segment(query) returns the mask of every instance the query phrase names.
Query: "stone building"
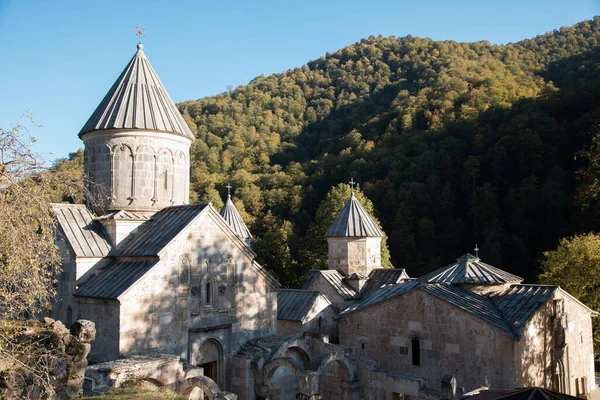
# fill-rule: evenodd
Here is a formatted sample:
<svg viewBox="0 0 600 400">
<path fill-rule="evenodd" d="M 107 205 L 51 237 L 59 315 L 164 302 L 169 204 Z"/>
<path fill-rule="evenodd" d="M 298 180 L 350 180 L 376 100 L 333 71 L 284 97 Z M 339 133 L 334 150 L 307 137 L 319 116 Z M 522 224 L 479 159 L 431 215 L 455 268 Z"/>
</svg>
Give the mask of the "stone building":
<svg viewBox="0 0 600 400">
<path fill-rule="evenodd" d="M 132 377 L 178 386 L 186 395 L 199 388 L 206 398 L 275 399 L 434 399 L 458 397 L 460 386 L 467 392 L 488 383 L 495 389 L 513 389 L 519 386 L 539 386 L 574 395 L 586 395 L 594 386 L 591 317 L 598 315 L 558 287 L 522 284 L 523 279 L 482 262 L 478 257 L 467 254 L 454 263 L 414 280 L 403 269 L 382 269 L 380 246 L 384 233 L 352 194 L 326 234 L 329 247 L 328 270 L 310 270 L 299 290 L 283 289 L 256 261 L 250 245 L 251 235 L 229 196 L 220 213 L 210 204 L 188 204 L 190 147 L 194 137 L 148 61 L 140 44 L 136 53 L 79 134 L 85 145 L 84 161 L 86 174 L 93 182 L 88 205 L 54 205 L 58 227 L 57 243 L 63 252 L 63 271 L 59 279 L 54 317 L 69 324 L 76 319 L 90 319 L 96 323 L 97 334 L 89 359 L 100 363 L 89 368 L 89 393 L 98 393 Z"/>
<path fill-rule="evenodd" d="M 319 292 L 303 290 L 285 289 L 279 289 L 278 294 L 277 317 L 277 335 L 284 336 L 295 334 L 299 332 L 311 332 L 321 334 L 330 338 L 337 338 L 337 324 L 333 319 L 337 314 L 336 310 L 325 296 Z"/>
<path fill-rule="evenodd" d="M 182 359 L 203 370 L 203 374 L 221 388 L 230 388 L 232 379 L 231 359 L 238 348 L 252 338 L 275 335 L 277 327 L 277 290 L 280 285 L 255 260 L 255 255 L 249 246 L 249 233 L 229 198 L 220 214 L 210 203 L 189 205 L 189 150 L 194 137 L 148 61 L 140 44 L 136 53 L 79 134 L 85 145 L 84 160 L 86 174 L 93 182 L 89 205 L 54 205 L 59 227 L 57 241 L 63 252 L 63 269 L 53 316 L 69 323 L 75 319 L 88 318 L 96 323 L 97 335 L 89 357 L 93 362 L 110 362 L 113 369 L 132 370 L 114 361 L 122 358 L 134 360 L 136 365 L 152 365 Z M 144 362 L 130 355 L 156 349 L 168 356 L 152 355 Z"/>
<path fill-rule="evenodd" d="M 383 236 L 380 230 L 373 228 L 373 221 L 352 195 L 326 234 L 330 246 L 329 271 L 310 271 L 301 288 L 320 291 L 339 309 L 339 343 L 354 349 L 356 357 L 374 359 L 381 370 L 408 374 L 422 378 L 429 389 L 442 391 L 442 377 L 449 374 L 467 391 L 488 384 L 497 389 L 511 389 L 524 386 L 541 386 L 574 395 L 588 394 L 594 387 L 593 342 L 591 318 L 598 315 L 559 287 L 523 284 L 521 278 L 482 262 L 478 257 L 467 254 L 459 258 L 456 262 L 417 279 L 410 279 L 403 270 L 383 270 L 376 262 L 377 245 L 369 246 L 367 240 Z M 365 384 L 377 387 L 379 383 L 371 381 Z"/>
</svg>

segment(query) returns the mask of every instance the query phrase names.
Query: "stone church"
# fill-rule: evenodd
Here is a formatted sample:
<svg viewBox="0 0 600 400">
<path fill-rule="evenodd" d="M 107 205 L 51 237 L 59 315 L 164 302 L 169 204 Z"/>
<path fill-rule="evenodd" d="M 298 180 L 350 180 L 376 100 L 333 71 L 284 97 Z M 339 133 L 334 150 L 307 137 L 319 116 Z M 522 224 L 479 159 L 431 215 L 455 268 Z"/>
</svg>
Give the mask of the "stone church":
<svg viewBox="0 0 600 400">
<path fill-rule="evenodd" d="M 54 204 L 58 225 L 57 243 L 63 252 L 63 271 L 59 279 L 54 317 L 68 324 L 77 319 L 89 319 L 96 323 L 97 334 L 89 357 L 95 364 L 89 367 L 87 393 L 98 394 L 133 378 L 170 386 L 192 398 L 227 399 L 450 399 L 485 385 L 498 389 L 513 389 L 520 386 L 538 386 L 576 395 L 587 395 L 594 386 L 591 317 L 598 315 L 559 287 L 522 284 L 522 279 L 485 263 L 468 253 L 449 265 L 420 278 L 412 279 L 404 269 L 381 269 L 381 241 L 384 233 L 352 194 L 326 234 L 329 245 L 329 269 L 310 271 L 300 289 L 284 289 L 256 260 L 250 245 L 251 235 L 229 196 L 221 211 L 209 204 L 189 204 L 190 145 L 196 140 L 144 54 L 142 44 L 78 135 L 85 145 L 84 161 L 85 173 L 93 183 L 88 205 Z"/>
</svg>

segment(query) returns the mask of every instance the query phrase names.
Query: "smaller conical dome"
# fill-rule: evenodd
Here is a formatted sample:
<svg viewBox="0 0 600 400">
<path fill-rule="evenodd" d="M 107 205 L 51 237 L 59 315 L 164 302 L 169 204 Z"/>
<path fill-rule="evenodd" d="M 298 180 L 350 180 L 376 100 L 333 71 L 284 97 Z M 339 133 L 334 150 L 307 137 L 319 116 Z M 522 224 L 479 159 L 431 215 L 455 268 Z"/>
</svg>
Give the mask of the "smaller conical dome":
<svg viewBox="0 0 600 400">
<path fill-rule="evenodd" d="M 227 200 L 223 207 L 220 211 L 220 214 L 236 234 L 240 238 L 248 244 L 252 236 L 236 208 L 231 200 L 231 198 L 229 194 Z"/>
<path fill-rule="evenodd" d="M 326 233 L 324 237 L 383 237 L 384 233 L 374 221 L 353 194 L 352 195 L 338 215 Z"/>
<path fill-rule="evenodd" d="M 422 282 L 433 283 L 473 284 L 491 284 L 520 283 L 524 279 L 485 263 L 484 263 L 477 257 L 467 253 L 456 260 L 456 262 L 436 270 L 419 278 Z"/>
</svg>

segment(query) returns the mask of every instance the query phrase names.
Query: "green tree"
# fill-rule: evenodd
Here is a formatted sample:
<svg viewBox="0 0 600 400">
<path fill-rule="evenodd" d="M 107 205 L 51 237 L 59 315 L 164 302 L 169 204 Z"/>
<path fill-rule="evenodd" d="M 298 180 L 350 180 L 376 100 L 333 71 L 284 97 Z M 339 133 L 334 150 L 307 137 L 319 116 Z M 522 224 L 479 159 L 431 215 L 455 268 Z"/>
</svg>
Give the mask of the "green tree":
<svg viewBox="0 0 600 400">
<path fill-rule="evenodd" d="M 261 265 L 265 266 L 282 285 L 284 287 L 293 287 L 299 284 L 303 276 L 302 272 L 297 267 L 296 261 L 292 259 L 288 242 L 293 236 L 291 223 L 288 221 L 280 220 L 272 215 L 270 211 L 261 219 L 262 224 L 268 228 L 261 236 L 257 237 L 253 240 L 252 247 L 257 254 L 257 260 Z"/>
<path fill-rule="evenodd" d="M 542 264 L 542 272 L 539 278 L 542 283 L 560 286 L 595 311 L 600 309 L 600 235 L 595 233 L 588 233 L 561 240 L 557 250 L 544 252 Z M 600 324 L 597 318 L 593 320 L 594 330 L 594 346 L 596 359 L 600 359 Z"/>
</svg>

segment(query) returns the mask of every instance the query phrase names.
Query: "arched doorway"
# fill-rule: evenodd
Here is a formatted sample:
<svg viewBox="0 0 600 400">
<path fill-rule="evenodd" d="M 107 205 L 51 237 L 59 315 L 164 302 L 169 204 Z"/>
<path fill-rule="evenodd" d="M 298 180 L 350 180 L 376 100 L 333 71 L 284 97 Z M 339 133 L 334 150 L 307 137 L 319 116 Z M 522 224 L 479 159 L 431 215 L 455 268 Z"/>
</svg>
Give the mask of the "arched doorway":
<svg viewBox="0 0 600 400">
<path fill-rule="evenodd" d="M 349 370 L 344 363 L 338 360 L 333 360 L 325 365 L 322 371 L 321 382 L 321 393 L 324 399 L 339 400 L 344 399 L 344 390 L 343 383 L 352 381 Z"/>
<path fill-rule="evenodd" d="M 303 389 L 307 389 L 305 380 L 306 372 L 303 367 L 301 361 L 288 357 L 280 357 L 270 362 L 263 367 L 263 372 L 264 376 L 263 380 L 264 384 L 268 389 L 268 398 L 272 400 L 295 400 L 298 393 L 303 393 L 299 379 L 304 379 Z"/>
<path fill-rule="evenodd" d="M 295 400 L 299 388 L 297 378 L 294 373 L 288 368 L 284 366 L 280 366 L 273 372 L 272 383 L 271 399 L 276 400 Z"/>
<path fill-rule="evenodd" d="M 199 348 L 196 358 L 196 365 L 202 367 L 204 370 L 204 376 L 209 378 L 220 386 L 222 387 L 224 378 L 223 373 L 224 368 L 223 361 L 223 352 L 222 347 L 219 341 L 215 339 L 208 339 Z"/>
<path fill-rule="evenodd" d="M 562 360 L 558 360 L 555 367 L 554 382 L 553 381 L 554 390 L 558 392 L 565 393 L 566 393 L 565 376 L 565 371 L 564 364 Z"/>
</svg>

